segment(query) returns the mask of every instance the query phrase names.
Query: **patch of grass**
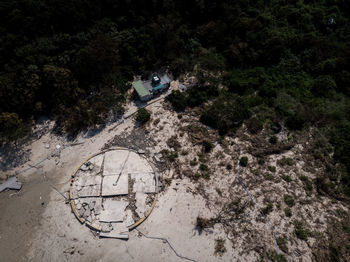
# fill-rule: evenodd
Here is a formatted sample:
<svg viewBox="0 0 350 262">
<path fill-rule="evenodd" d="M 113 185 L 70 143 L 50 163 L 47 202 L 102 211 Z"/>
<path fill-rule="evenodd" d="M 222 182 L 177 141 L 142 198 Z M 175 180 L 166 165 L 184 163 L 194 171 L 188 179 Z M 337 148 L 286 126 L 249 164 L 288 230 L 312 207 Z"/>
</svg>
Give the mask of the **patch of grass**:
<svg viewBox="0 0 350 262">
<path fill-rule="evenodd" d="M 291 177 L 288 175 L 284 175 L 284 173 L 281 177 L 282 179 L 289 183 L 290 182 L 292 181 Z"/>
<path fill-rule="evenodd" d="M 201 163 L 199 167 L 200 170 L 203 171 L 208 171 L 209 170 L 208 166 L 202 163 Z"/>
<path fill-rule="evenodd" d="M 165 157 L 171 162 L 174 162 L 177 157 L 178 157 L 178 153 L 175 151 L 170 151 L 166 149 L 165 148 L 162 152 Z"/>
<path fill-rule="evenodd" d="M 289 166 L 292 166 L 294 163 L 293 159 L 284 157 L 276 162 L 278 163 L 278 164 L 282 166 L 287 166 L 285 165 Z"/>
<path fill-rule="evenodd" d="M 311 190 L 312 192 L 313 186 L 312 182 L 306 175 L 305 177 L 304 175 L 300 177 L 301 181 L 303 181 L 305 190 L 310 192 Z"/>
<path fill-rule="evenodd" d="M 264 176 L 265 179 L 267 180 L 271 180 L 271 182 L 274 178 L 273 174 L 269 173 L 265 173 Z"/>
<path fill-rule="evenodd" d="M 195 159 L 190 161 L 190 166 L 196 166 L 198 163 L 196 159 L 195 157 Z"/>
<path fill-rule="evenodd" d="M 296 220 L 295 222 L 294 220 L 294 231 L 297 237 L 298 238 L 305 241 L 311 236 L 311 232 L 303 227 L 303 226 L 302 222 Z"/>
<path fill-rule="evenodd" d="M 281 208 L 281 204 L 279 202 L 276 204 L 276 208 L 279 209 Z"/>
<path fill-rule="evenodd" d="M 221 256 L 227 251 L 225 245 L 225 240 L 221 238 L 219 238 L 215 240 L 215 249 L 214 254 L 217 255 Z"/>
<path fill-rule="evenodd" d="M 287 243 L 286 239 L 283 237 L 278 237 L 277 240 L 278 246 L 280 249 L 281 250 L 285 253 L 288 253 L 289 249 L 288 251 Z"/>
<path fill-rule="evenodd" d="M 202 153 L 198 153 L 199 161 L 202 162 L 202 163 L 207 161 L 205 155 Z"/>
<path fill-rule="evenodd" d="M 181 144 L 179 143 L 177 139 L 177 135 L 175 135 L 171 137 L 167 140 L 167 146 L 168 144 L 169 148 L 172 148 L 177 151 L 178 150 L 181 148 Z"/>
<path fill-rule="evenodd" d="M 288 207 L 284 209 L 284 210 L 286 217 L 291 217 L 292 216 L 292 212 L 290 208 Z"/>
<path fill-rule="evenodd" d="M 295 204 L 295 202 L 293 196 L 289 195 L 284 195 L 284 201 L 289 207 L 293 207 Z"/>
<path fill-rule="evenodd" d="M 259 166 L 260 165 L 264 165 L 265 163 L 265 162 L 264 158 L 259 158 L 258 161 Z"/>
<path fill-rule="evenodd" d="M 194 174 L 194 179 L 198 180 L 201 176 L 201 174 L 197 172 Z"/>
<path fill-rule="evenodd" d="M 205 140 L 204 142 L 203 140 L 203 147 L 205 152 L 208 153 L 212 150 L 213 146 L 214 145 L 210 142 Z"/>
<path fill-rule="evenodd" d="M 252 172 L 255 176 L 258 176 L 260 174 L 259 169 L 253 169 Z"/>
<path fill-rule="evenodd" d="M 276 167 L 274 166 L 269 166 L 267 167 L 270 172 L 275 173 L 276 171 Z"/>
<path fill-rule="evenodd" d="M 203 172 L 202 175 L 203 178 L 208 180 L 209 178 L 210 180 L 210 173 L 208 172 Z"/>
<path fill-rule="evenodd" d="M 265 208 L 262 209 L 262 212 L 266 215 L 270 213 L 273 209 L 273 204 L 272 203 L 268 203 Z"/>
<path fill-rule="evenodd" d="M 245 167 L 246 167 L 248 163 L 248 158 L 246 156 L 242 156 L 244 157 L 241 157 L 239 162 L 240 166 Z"/>
<path fill-rule="evenodd" d="M 188 155 L 189 152 L 187 150 L 183 150 L 181 153 L 181 155 L 185 156 Z"/>
</svg>

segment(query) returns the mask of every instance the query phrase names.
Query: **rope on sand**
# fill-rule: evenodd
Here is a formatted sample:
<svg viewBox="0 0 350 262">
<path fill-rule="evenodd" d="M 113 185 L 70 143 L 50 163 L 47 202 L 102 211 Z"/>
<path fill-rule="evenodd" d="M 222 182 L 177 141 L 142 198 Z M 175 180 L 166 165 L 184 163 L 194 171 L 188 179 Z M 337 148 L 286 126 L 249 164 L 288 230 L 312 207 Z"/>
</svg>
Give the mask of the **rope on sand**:
<svg viewBox="0 0 350 262">
<path fill-rule="evenodd" d="M 175 249 L 167 239 L 159 237 L 153 237 L 145 235 L 144 233 L 139 230 L 140 229 L 135 228 L 136 232 L 137 231 L 145 237 L 149 239 L 160 240 L 165 241 L 173 251 L 177 257 L 181 258 L 182 259 L 194 262 L 196 262 L 196 260 L 189 258 L 188 258 L 177 253 L 177 251 Z"/>
</svg>

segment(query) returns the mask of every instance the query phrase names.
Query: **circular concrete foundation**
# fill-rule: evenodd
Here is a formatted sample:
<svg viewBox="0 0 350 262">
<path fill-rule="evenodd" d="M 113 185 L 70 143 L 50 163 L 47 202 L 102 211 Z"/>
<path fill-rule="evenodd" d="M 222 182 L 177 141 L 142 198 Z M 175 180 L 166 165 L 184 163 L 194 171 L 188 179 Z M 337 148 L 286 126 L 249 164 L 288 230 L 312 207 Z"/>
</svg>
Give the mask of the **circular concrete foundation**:
<svg viewBox="0 0 350 262">
<path fill-rule="evenodd" d="M 151 212 L 156 202 L 158 187 L 158 178 L 153 166 L 149 163 L 145 157 L 135 151 L 123 148 L 109 150 L 96 154 L 92 156 L 81 164 L 73 175 L 70 192 L 70 202 L 73 212 L 80 222 L 99 232 L 101 237 L 119 238 L 128 239 L 128 231 L 143 222 Z"/>
</svg>

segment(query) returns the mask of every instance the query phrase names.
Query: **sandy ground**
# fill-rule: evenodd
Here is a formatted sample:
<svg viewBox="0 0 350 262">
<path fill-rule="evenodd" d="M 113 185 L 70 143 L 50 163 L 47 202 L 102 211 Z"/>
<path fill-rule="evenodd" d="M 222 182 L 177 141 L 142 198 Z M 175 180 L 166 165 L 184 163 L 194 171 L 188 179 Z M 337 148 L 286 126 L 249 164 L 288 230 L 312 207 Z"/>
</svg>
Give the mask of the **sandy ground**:
<svg viewBox="0 0 350 262">
<path fill-rule="evenodd" d="M 120 124 L 113 123 L 94 135 L 82 134 L 72 143 L 49 132 L 29 145 L 25 150 L 30 150 L 31 154 L 28 162 L 9 172 L 21 170 L 43 159 L 58 145 L 66 145 L 59 156 L 53 157 L 45 161 L 35 169 L 22 173 L 18 177 L 24 184 L 22 189 L 17 195 L 12 191 L 0 193 L 0 261 L 187 261 L 176 256 L 172 249 L 162 240 L 148 239 L 135 230 L 131 231 L 129 240 L 100 239 L 77 220 L 63 197 L 50 187 L 43 174 L 66 196 L 69 189 L 71 176 L 78 167 L 90 156 L 99 152 L 109 144 L 117 143 L 133 146 L 139 145 L 151 161 L 159 157 L 163 149 L 174 150 L 169 144 L 169 139 L 173 137 L 179 143 L 178 156 L 173 163 L 167 162 L 161 173 L 164 182 L 170 183 L 160 194 L 155 208 L 149 217 L 137 229 L 149 236 L 166 238 L 179 254 L 195 261 L 262 261 L 266 261 L 266 252 L 275 253 L 275 245 L 271 229 L 268 225 L 273 226 L 278 237 L 283 237 L 289 250 L 284 255 L 288 261 L 313 261 L 312 248 L 317 239 L 311 236 L 306 242 L 295 237 L 293 220 L 302 220 L 310 228 L 316 231 L 314 236 L 321 236 L 330 221 L 337 220 L 337 211 L 349 212 L 340 202 L 317 197 L 314 190 L 307 193 L 300 179 L 301 174 L 314 180 L 315 174 L 305 171 L 305 164 L 301 158 L 302 148 L 299 144 L 292 149 L 278 155 L 270 155 L 263 166 L 257 165 L 257 159 L 248 153 L 251 146 L 249 139 L 243 140 L 237 137 L 229 137 L 221 144 L 214 142 L 214 148 L 198 163 L 202 147 L 198 142 L 198 129 L 195 112 L 186 113 L 181 118 L 160 100 L 147 107 L 152 113 L 152 119 L 142 132 L 152 143 L 146 145 L 142 136 L 138 138 L 132 133 L 139 130 L 132 116 Z M 211 228 L 199 233 L 195 226 L 197 217 L 212 218 L 220 213 L 230 219 L 225 222 L 216 224 Z M 236 168 L 237 161 L 242 154 L 249 158 L 249 166 L 242 170 L 241 177 L 250 192 L 258 204 L 254 204 L 238 182 Z M 291 209 L 293 217 L 286 217 L 284 210 L 287 206 L 282 198 L 286 194 L 294 196 L 296 203 Z M 219 238 L 225 239 L 226 252 L 221 256 L 215 254 L 215 240 Z M 208 165 L 211 179 L 194 178 L 195 173 L 201 172 L 200 163 Z M 299 159 L 293 167 L 281 167 L 277 162 L 284 157 Z M 266 207 L 268 203 L 273 203 L 272 211 L 267 215 L 269 224 L 260 217 L 259 209 Z M 133 113 L 137 108 L 130 103 L 126 115 Z M 209 139 L 215 136 L 214 131 L 209 129 L 205 137 Z M 268 176 L 268 166 L 275 166 L 276 170 Z M 286 175 L 290 176 L 291 183 L 281 178 Z M 50 149 L 45 148 L 45 143 L 50 143 Z M 190 164 L 195 158 L 197 163 L 194 165 Z M 227 168 L 227 164 L 232 164 L 231 170 Z"/>
<path fill-rule="evenodd" d="M 128 241 L 98 238 L 85 226 L 80 224 L 63 197 L 50 187 L 43 174 L 66 196 L 69 189 L 70 178 L 76 168 L 89 156 L 100 151 L 104 144 L 115 136 L 134 128 L 135 121 L 131 118 L 120 125 L 114 124 L 107 127 L 101 132 L 90 138 L 78 137 L 75 142 L 83 144 L 68 147 L 62 150 L 60 158 L 54 157 L 45 161 L 39 165 L 39 169 L 34 168 L 17 176 L 24 184 L 20 192 L 9 191 L 0 193 L 0 252 L 2 261 L 181 261 L 166 243 L 160 240 L 147 239 L 136 231 L 132 231 Z M 210 217 L 210 212 L 205 206 L 205 200 L 199 195 L 193 195 L 194 186 L 188 179 L 174 180 L 168 188 L 160 194 L 157 204 L 150 216 L 138 229 L 148 236 L 167 238 L 180 255 L 199 261 L 231 261 L 232 249 L 227 245 L 228 252 L 221 257 L 213 256 L 215 239 L 220 236 L 224 237 L 222 230 L 216 228 L 200 233 L 195 228 L 195 222 L 198 214 Z M 38 140 L 27 146 L 31 153 L 29 162 L 11 171 L 21 170 L 43 159 L 54 149 L 55 145 L 69 145 L 64 139 L 47 133 Z M 162 105 L 160 100 L 151 106 L 156 107 Z M 45 143 L 50 143 L 50 149 L 45 148 Z M 132 106 L 129 112 L 136 109 Z"/>
</svg>

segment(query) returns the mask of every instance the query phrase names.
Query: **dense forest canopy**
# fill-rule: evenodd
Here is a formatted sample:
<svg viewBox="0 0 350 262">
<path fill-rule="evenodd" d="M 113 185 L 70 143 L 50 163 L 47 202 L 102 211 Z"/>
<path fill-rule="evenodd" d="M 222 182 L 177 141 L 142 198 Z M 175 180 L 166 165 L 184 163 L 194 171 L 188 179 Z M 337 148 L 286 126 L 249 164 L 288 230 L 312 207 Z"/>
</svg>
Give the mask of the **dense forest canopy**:
<svg viewBox="0 0 350 262">
<path fill-rule="evenodd" d="M 0 58 L 0 131 L 3 141 L 14 139 L 25 134 L 33 120 L 42 115 L 47 115 L 56 120 L 59 128 L 74 134 L 86 126 L 102 123 L 109 111 L 121 112 L 127 88 L 125 84 L 136 74 L 144 74 L 168 65 L 175 77 L 184 72 L 192 70 L 195 65 L 217 77 L 210 77 L 203 72 L 199 77 L 199 83 L 186 94 L 174 93 L 169 99 L 177 109 L 202 105 L 209 100 L 213 101 L 210 106 L 205 106 L 201 121 L 220 130 L 220 134 L 226 134 L 254 115 L 256 125 L 267 120 L 283 122 L 290 130 L 298 130 L 315 125 L 334 147 L 334 163 L 339 163 L 342 171 L 341 187 L 333 190 L 350 193 L 350 108 L 349 104 L 350 86 L 350 2 L 345 0 L 281 0 L 231 1 L 157 0 L 151 1 L 129 0 L 120 1 L 104 0 L 98 1 L 82 0 L 3 0 L 0 4 L 0 31 L 1 35 Z M 329 168 L 329 180 L 338 181 L 336 168 Z M 218 90 L 219 83 L 223 84 L 226 88 Z"/>
</svg>

